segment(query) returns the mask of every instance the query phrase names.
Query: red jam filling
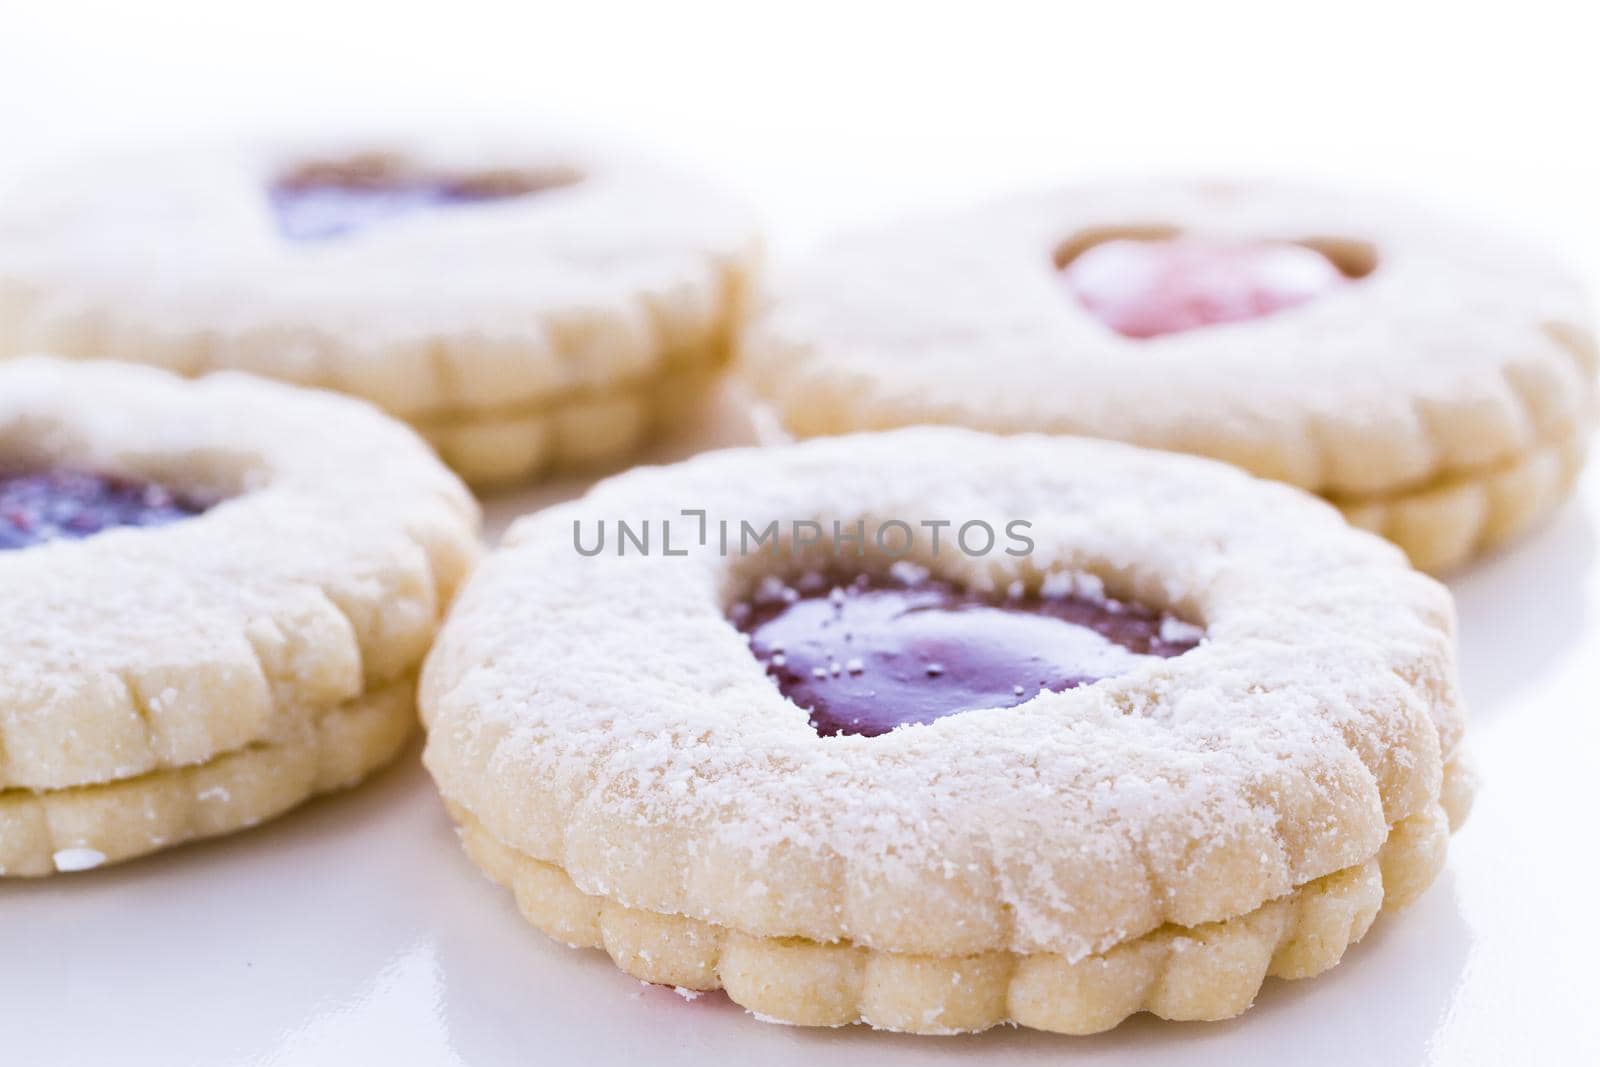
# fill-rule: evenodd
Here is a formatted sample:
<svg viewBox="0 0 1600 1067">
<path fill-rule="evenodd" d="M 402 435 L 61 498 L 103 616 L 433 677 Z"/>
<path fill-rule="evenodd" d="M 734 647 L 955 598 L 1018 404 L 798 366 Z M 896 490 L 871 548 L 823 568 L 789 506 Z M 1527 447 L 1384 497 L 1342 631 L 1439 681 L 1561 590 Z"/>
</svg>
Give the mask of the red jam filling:
<svg viewBox="0 0 1600 1067">
<path fill-rule="evenodd" d="M 159 485 L 133 478 L 74 471 L 55 470 L 42 472 L 0 473 L 0 550 L 19 549 L 58 539 L 81 539 L 114 527 L 163 525 L 202 513 L 206 507 Z"/>
<path fill-rule="evenodd" d="M 317 241 L 350 235 L 378 224 L 425 211 L 515 198 L 576 180 L 569 176 L 519 174 L 507 172 L 452 177 L 409 172 L 385 157 L 359 157 L 344 163 L 309 165 L 274 182 L 268 191 L 269 203 L 282 236 L 293 241 Z"/>
<path fill-rule="evenodd" d="M 1206 326 L 1250 320 L 1298 306 L 1348 283 L 1348 279 L 1329 258 L 1310 248 L 1292 243 L 1227 243 L 1183 238 L 1167 240 L 1113 240 L 1091 246 L 1064 267 L 1065 279 L 1081 304 L 1110 328 L 1130 338 L 1145 339 Z"/>
<path fill-rule="evenodd" d="M 1142 606 L 1078 592 L 1044 595 L 988 596 L 968 591 L 903 565 L 886 577 L 864 575 L 841 580 L 813 573 L 790 585 L 769 579 L 751 600 L 736 604 L 729 615 L 782 693 L 810 714 L 810 723 L 820 736 L 847 734 L 873 736 L 969 710 L 1020 705 L 1044 690 L 1058 692 L 1122 674 L 1155 657 L 1174 657 L 1194 648 L 1202 636 L 1199 628 Z"/>
</svg>

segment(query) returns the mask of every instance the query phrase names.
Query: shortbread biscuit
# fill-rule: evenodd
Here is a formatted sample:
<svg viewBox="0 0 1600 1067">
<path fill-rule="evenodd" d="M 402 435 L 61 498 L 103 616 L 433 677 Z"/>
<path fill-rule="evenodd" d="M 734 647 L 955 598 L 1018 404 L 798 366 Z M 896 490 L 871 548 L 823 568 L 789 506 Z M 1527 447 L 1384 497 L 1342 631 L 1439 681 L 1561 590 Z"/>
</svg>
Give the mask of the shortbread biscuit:
<svg viewBox="0 0 1600 1067">
<path fill-rule="evenodd" d="M 406 736 L 415 676 L 445 607 L 477 554 L 477 504 L 414 434 L 361 403 L 232 374 L 188 382 L 156 369 L 29 357 L 0 364 L 0 578 L 7 607 L 0 625 L 0 875 L 41 874 L 95 857 L 106 862 L 259 821 L 315 792 L 351 783 L 393 755 Z"/>
<path fill-rule="evenodd" d="M 464 477 L 479 484 L 524 480 L 555 469 L 612 464 L 682 415 L 682 396 L 694 396 L 725 364 L 757 253 L 748 217 L 722 196 L 658 166 L 606 149 L 543 134 L 318 140 L 289 144 L 205 147 L 103 162 L 15 185 L 0 200 L 0 355 L 34 350 L 156 364 L 189 375 L 226 368 L 355 394 L 412 423 Z"/>
<path fill-rule="evenodd" d="M 854 1023 L 925 1033 L 979 1030 L 1003 1021 L 1079 1034 L 1107 1028 L 1137 1010 L 1177 1019 L 1223 1019 L 1247 1008 L 1265 976 L 1304 977 L 1332 966 L 1379 913 L 1417 897 L 1443 865 L 1449 826 L 1465 817 L 1473 787 L 1458 758 L 1462 729 L 1449 594 L 1384 541 L 1353 528 L 1316 498 L 1210 461 L 1090 440 L 924 428 L 722 453 L 607 480 L 582 499 L 520 520 L 466 586 L 426 663 L 419 702 L 429 737 L 424 756 L 475 863 L 514 892 L 526 917 L 561 942 L 605 949 L 623 970 L 645 980 L 726 993 L 761 1017 L 812 1026 Z"/>
<path fill-rule="evenodd" d="M 1067 188 L 892 226 L 840 240 L 783 276 L 743 346 L 743 364 L 790 430 L 801 436 L 945 422 L 1003 433 L 1030 431 L 1090 435 L 1221 459 L 1324 495 L 1359 524 L 1393 539 L 1423 569 L 1444 571 L 1523 532 L 1565 497 L 1583 460 L 1594 421 L 1595 342 L 1580 287 L 1562 269 L 1518 243 L 1380 196 L 1271 184 L 1152 181 Z"/>
</svg>

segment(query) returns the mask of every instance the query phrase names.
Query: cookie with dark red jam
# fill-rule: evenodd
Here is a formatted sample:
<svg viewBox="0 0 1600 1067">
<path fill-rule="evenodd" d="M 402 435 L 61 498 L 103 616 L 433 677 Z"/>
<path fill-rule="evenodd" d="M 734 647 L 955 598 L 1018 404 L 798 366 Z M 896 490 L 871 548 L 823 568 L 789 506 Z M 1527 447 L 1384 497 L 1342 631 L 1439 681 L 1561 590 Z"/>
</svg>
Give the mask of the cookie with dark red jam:
<svg viewBox="0 0 1600 1067">
<path fill-rule="evenodd" d="M 415 727 L 417 678 L 443 612 L 478 550 L 476 504 L 419 437 L 368 405 L 327 391 L 301 389 L 237 373 L 192 379 L 128 363 L 27 356 L 0 360 L 0 880 L 77 872 L 263 823 L 311 797 L 354 785 L 399 754 Z"/>
<path fill-rule="evenodd" d="M 1472 789 L 1458 762 L 1462 731 L 1448 591 L 1320 501 L 1218 462 L 1073 436 L 1001 435 L 928 426 L 705 454 L 672 466 L 637 468 L 514 523 L 459 596 L 430 653 L 419 705 L 428 738 L 423 757 L 472 862 L 514 893 L 521 915 L 562 944 L 600 949 L 635 979 L 694 990 L 716 990 L 767 1021 L 950 1034 L 1009 1023 L 1076 1034 L 1105 1030 L 1141 1010 L 1183 1021 L 1230 1018 L 1251 1006 L 1268 976 L 1303 979 L 1332 967 L 1384 909 L 1402 906 L 1433 882 Z M 622 517 L 656 539 L 596 553 L 581 532 Z M 1029 531 L 1003 545 L 968 534 L 981 526 Z"/>
<path fill-rule="evenodd" d="M 54 470 L 42 472 L 0 473 L 0 550 L 22 548 L 56 539 L 80 539 L 119 526 L 161 526 L 203 513 L 208 506 L 156 483 L 132 477 L 70 470 Z"/>
<path fill-rule="evenodd" d="M 604 140 L 518 123 L 496 130 L 442 126 L 187 144 L 77 161 L 22 177 L 0 208 L 0 358 L 44 351 L 88 359 L 109 355 L 193 374 L 232 370 L 357 396 L 413 425 L 451 468 L 481 487 L 614 468 L 650 442 L 700 418 L 730 360 L 761 260 L 753 213 L 708 183 Z"/>
<path fill-rule="evenodd" d="M 1019 584 L 1009 595 L 983 595 L 931 576 L 924 568 L 901 564 L 885 575 L 808 573 L 791 584 L 769 579 L 750 600 L 735 604 L 729 616 L 750 639 L 750 647 L 783 693 L 806 711 L 819 735 L 855 734 L 871 736 L 970 710 L 1019 705 L 1044 692 L 1058 692 L 1119 675 L 1151 659 L 1178 656 L 1196 646 L 1203 631 L 1171 615 L 1100 595 L 1098 582 L 1050 583 L 1049 595 L 1025 594 Z"/>
</svg>

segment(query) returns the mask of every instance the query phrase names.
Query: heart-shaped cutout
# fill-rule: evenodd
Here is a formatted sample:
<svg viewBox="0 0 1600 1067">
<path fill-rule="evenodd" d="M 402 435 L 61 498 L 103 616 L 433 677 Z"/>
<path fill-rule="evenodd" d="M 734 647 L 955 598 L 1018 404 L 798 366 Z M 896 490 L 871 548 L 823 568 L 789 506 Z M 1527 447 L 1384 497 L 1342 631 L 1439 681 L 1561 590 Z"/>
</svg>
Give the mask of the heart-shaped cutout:
<svg viewBox="0 0 1600 1067">
<path fill-rule="evenodd" d="M 1308 244 L 1285 242 L 1228 242 L 1181 236 L 1166 238 L 1117 238 L 1096 242 L 1076 252 L 1061 267 L 1070 290 L 1081 305 L 1104 324 L 1125 337 L 1147 339 L 1209 326 L 1248 321 L 1300 306 L 1348 285 L 1353 278 L 1334 259 Z"/>
</svg>

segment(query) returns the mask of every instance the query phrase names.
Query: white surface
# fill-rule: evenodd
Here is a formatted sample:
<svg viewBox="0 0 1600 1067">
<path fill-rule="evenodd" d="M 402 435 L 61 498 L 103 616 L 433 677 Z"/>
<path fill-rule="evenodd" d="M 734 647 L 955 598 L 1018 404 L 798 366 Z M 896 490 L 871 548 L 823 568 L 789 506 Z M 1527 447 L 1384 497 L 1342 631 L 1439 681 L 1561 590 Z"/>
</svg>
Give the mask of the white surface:
<svg viewBox="0 0 1600 1067">
<path fill-rule="evenodd" d="M 1317 9 L 1271 2 L 1051 5 L 1048 16 L 1000 2 L 941 16 L 933 5 L 810 4 L 785 17 L 751 4 L 493 6 L 469 0 L 413 17 L 394 4 L 285 1 L 257 14 L 220 4 L 17 4 L 0 16 L 0 167 L 81 142 L 175 138 L 195 130 L 393 115 L 551 114 L 647 141 L 717 175 L 768 210 L 780 251 L 843 224 L 1070 173 L 1242 169 L 1400 185 L 1528 229 L 1600 275 L 1600 167 L 1593 136 L 1600 72 L 1579 6 L 1534 0 L 1475 18 L 1466 5 L 1354 2 Z M 1600 644 L 1600 573 L 1595 563 L 1600 474 L 1590 474 L 1584 497 L 1535 537 L 1459 579 L 1465 680 L 1483 791 L 1440 882 L 1410 911 L 1382 921 L 1338 969 L 1309 983 L 1270 983 L 1253 1011 L 1232 1023 L 1172 1025 L 1145 1018 L 1088 1041 L 1006 1031 L 961 1040 L 793 1030 L 756 1024 L 718 996 L 691 1003 L 624 978 L 603 957 L 546 943 L 462 857 L 414 755 L 364 789 L 317 803 L 261 830 L 116 868 L 35 884 L 0 884 L 0 1064 L 283 1064 L 720 1063 L 1077 1062 L 1095 1064 L 1600 1063 L 1600 931 L 1587 918 L 1600 868 L 1592 854 Z"/>
<path fill-rule="evenodd" d="M 424 116 L 449 121 L 536 113 L 643 142 L 717 177 L 767 209 L 780 240 L 806 240 L 836 226 L 1076 172 L 1248 171 L 1376 181 L 1521 223 L 1561 244 L 1600 273 L 1600 158 L 1595 138 L 1600 12 L 1569 0 L 1522 0 L 1511 9 L 1458 3 L 1355 0 L 1309 8 L 1276 0 L 1122 0 L 1097 3 L 814 0 L 787 10 L 738 0 L 531 2 L 527 0 L 458 0 L 445 8 L 370 0 L 282 0 L 258 11 L 200 0 L 18 0 L 0 9 L 0 167 L 44 151 L 108 140 L 161 143 L 197 132 Z M 1588 235 L 1588 247 L 1567 239 L 1576 226 Z"/>
</svg>

